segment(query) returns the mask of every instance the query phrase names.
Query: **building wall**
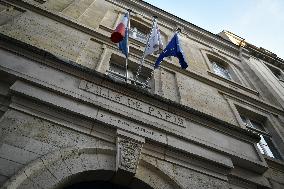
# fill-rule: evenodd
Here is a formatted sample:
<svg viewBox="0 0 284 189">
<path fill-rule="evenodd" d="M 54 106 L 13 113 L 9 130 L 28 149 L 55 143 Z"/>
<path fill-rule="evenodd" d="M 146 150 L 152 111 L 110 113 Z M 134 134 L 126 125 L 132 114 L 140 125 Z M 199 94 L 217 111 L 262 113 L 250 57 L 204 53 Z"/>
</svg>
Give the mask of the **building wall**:
<svg viewBox="0 0 284 189">
<path fill-rule="evenodd" d="M 281 188 L 284 184 L 281 178 L 284 176 L 283 161 L 264 157 L 256 146 L 260 138 L 245 127 L 240 118 L 239 111 L 253 112 L 263 118 L 281 156 L 284 150 L 283 134 L 283 104 L 278 100 L 281 90 L 270 98 L 264 87 L 267 83 L 255 78 L 254 68 L 259 68 L 246 51 L 227 41 L 198 27 L 143 2 L 135 1 L 88 0 L 74 1 L 68 0 L 60 1 L 56 0 L 38 1 L 31 0 L 13 1 L 4 1 L 0 2 L 1 61 L 0 116 L 1 139 L 0 144 L 0 184 L 5 188 L 47 188 L 60 187 L 70 184 L 72 179 L 79 182 L 81 173 L 95 174 L 95 180 L 109 180 L 135 188 L 143 183 L 153 188 Z M 150 28 L 152 15 L 157 14 L 161 32 L 166 43 L 170 39 L 177 27 L 181 28 L 180 41 L 189 65 L 188 70 L 180 70 L 177 58 L 166 58 L 160 69 L 155 71 L 152 88 L 148 91 L 135 86 L 130 83 L 126 84 L 112 79 L 107 75 L 112 56 L 124 57 L 108 38 L 128 7 L 132 10 L 131 17 L 134 21 Z M 215 74 L 210 62 L 211 58 L 220 59 L 228 66 L 233 79 L 227 80 Z M 144 49 L 144 44 L 134 39 L 130 39 L 130 61 L 133 67 L 137 66 Z M 145 62 L 145 68 L 151 69 L 157 55 L 150 55 Z M 108 174 L 99 174 L 102 169 Z M 119 143 L 126 139 L 126 143 Z"/>
</svg>

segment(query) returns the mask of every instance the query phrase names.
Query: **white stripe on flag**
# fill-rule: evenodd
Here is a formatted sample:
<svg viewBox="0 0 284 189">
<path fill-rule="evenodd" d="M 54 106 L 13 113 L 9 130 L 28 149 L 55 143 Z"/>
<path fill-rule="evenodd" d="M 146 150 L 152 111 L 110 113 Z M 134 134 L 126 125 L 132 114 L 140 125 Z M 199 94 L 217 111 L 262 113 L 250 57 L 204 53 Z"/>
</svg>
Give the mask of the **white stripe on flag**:
<svg viewBox="0 0 284 189">
<path fill-rule="evenodd" d="M 163 49 L 163 44 L 161 39 L 161 35 L 158 28 L 156 20 L 153 24 L 153 27 L 149 38 L 148 43 L 146 46 L 146 48 L 144 56 L 146 56 L 153 53 L 158 53 L 159 50 Z"/>
</svg>

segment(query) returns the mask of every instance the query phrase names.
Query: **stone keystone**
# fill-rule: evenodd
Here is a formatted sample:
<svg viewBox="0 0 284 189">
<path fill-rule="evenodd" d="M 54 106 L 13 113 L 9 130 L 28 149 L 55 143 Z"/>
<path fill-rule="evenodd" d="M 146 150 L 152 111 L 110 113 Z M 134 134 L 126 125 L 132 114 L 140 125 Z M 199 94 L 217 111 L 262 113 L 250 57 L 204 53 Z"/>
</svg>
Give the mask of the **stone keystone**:
<svg viewBox="0 0 284 189">
<path fill-rule="evenodd" d="M 145 144 L 145 139 L 141 137 L 124 131 L 118 130 L 117 131 L 117 145 L 116 166 L 116 175 L 115 180 L 119 180 L 121 183 L 122 179 L 123 179 L 126 184 L 135 174 L 139 161 L 139 159 L 143 145 L 144 142 Z"/>
</svg>

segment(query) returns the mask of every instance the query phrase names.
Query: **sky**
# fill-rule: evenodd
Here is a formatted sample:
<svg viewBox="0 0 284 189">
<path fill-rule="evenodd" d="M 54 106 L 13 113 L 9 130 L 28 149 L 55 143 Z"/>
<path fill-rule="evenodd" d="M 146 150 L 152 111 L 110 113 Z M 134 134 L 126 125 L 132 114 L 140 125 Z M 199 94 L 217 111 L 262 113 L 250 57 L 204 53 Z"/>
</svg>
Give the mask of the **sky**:
<svg viewBox="0 0 284 189">
<path fill-rule="evenodd" d="M 258 47 L 262 47 L 276 54 L 279 58 L 284 58 L 284 0 L 144 0 L 147 2 L 179 17 L 189 22 L 213 33 L 216 34 L 224 30 L 227 30 L 243 38 L 248 42 Z"/>
</svg>

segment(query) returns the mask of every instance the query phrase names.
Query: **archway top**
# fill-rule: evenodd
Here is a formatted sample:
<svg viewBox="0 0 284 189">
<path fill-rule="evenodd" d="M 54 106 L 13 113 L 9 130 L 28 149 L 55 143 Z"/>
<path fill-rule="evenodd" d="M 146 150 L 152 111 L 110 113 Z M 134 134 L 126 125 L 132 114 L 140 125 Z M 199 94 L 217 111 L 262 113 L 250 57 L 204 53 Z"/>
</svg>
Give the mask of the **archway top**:
<svg viewBox="0 0 284 189">
<path fill-rule="evenodd" d="M 97 175 L 95 180 L 112 181 L 113 176 L 116 174 L 116 150 L 109 148 L 65 148 L 45 155 L 32 162 L 25 167 L 16 175 L 15 175 L 4 184 L 3 189 L 28 188 L 60 188 L 70 181 L 70 178 L 74 178 L 79 175 Z M 174 189 L 181 188 L 173 181 L 169 182 L 170 179 L 166 174 L 150 163 L 143 160 L 141 160 L 141 164 L 139 164 L 137 172 L 133 178 L 132 187 L 141 185 L 156 189 L 164 188 L 166 185 L 170 188 Z M 143 177 L 143 174 L 139 174 L 139 171 L 143 171 L 147 173 L 147 178 Z M 156 180 L 156 184 L 152 182 Z M 106 174 L 100 174 L 102 173 L 108 173 Z"/>
</svg>

